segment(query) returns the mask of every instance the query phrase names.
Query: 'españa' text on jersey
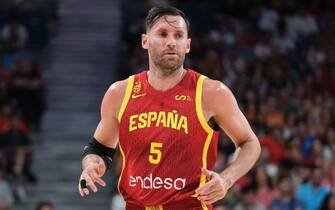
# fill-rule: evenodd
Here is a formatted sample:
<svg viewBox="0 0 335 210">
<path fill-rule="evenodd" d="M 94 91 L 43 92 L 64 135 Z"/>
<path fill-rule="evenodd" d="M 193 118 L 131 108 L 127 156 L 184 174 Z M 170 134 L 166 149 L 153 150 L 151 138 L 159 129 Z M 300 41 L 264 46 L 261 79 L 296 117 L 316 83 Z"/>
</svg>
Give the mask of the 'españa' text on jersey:
<svg viewBox="0 0 335 210">
<path fill-rule="evenodd" d="M 205 77 L 192 70 L 188 70 L 183 78 L 175 87 L 163 92 L 158 91 L 149 84 L 147 77 L 147 70 L 129 77 L 127 89 L 121 107 L 119 115 L 119 145 L 123 160 L 122 170 L 119 181 L 119 190 L 127 203 L 145 206 L 161 205 L 172 202 L 185 200 L 191 197 L 196 197 L 195 189 L 206 182 L 206 178 L 201 172 L 201 168 L 213 169 L 216 159 L 218 134 L 207 123 L 202 111 L 202 88 Z"/>
<path fill-rule="evenodd" d="M 129 118 L 129 132 L 139 129 L 144 128 L 150 128 L 151 126 L 158 127 L 162 127 L 175 129 L 179 130 L 182 128 L 185 133 L 188 134 L 188 128 L 187 117 L 183 115 L 179 116 L 178 111 L 174 110 L 166 112 L 165 111 L 155 112 L 151 112 L 143 113 L 132 115 Z"/>
</svg>

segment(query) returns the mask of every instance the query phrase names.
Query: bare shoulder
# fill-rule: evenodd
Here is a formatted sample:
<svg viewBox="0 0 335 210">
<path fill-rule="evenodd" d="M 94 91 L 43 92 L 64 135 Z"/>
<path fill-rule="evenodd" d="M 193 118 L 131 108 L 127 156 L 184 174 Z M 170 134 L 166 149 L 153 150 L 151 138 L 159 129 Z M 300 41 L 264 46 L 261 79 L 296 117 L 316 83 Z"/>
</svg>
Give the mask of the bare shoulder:
<svg viewBox="0 0 335 210">
<path fill-rule="evenodd" d="M 115 97 L 120 96 L 122 97 L 124 94 L 125 93 L 128 82 L 128 79 L 124 79 L 126 80 L 117 81 L 112 84 L 108 89 L 106 93 L 106 94 L 111 95 Z"/>
<path fill-rule="evenodd" d="M 214 99 L 211 97 L 218 96 L 224 96 L 226 95 L 227 97 L 232 96 L 232 92 L 230 90 L 225 84 L 220 81 L 207 78 L 204 80 L 203 87 L 203 94 L 204 98 L 209 98 L 207 97 Z"/>
<path fill-rule="evenodd" d="M 231 109 L 228 107 L 237 107 L 237 103 L 235 98 L 230 89 L 223 83 L 217 80 L 214 80 L 207 78 L 204 81 L 203 86 L 203 90 L 202 94 L 203 98 L 202 102 L 203 106 L 203 111 L 207 120 L 214 116 L 215 116 L 219 113 L 222 113 L 227 112 Z"/>
<path fill-rule="evenodd" d="M 107 109 L 111 111 L 116 114 L 119 110 L 121 106 L 122 101 L 127 87 L 128 81 L 128 79 L 124 80 L 118 81 L 114 83 L 109 87 L 104 96 L 103 99 L 101 107 L 101 108 L 103 112 L 103 109 Z"/>
</svg>

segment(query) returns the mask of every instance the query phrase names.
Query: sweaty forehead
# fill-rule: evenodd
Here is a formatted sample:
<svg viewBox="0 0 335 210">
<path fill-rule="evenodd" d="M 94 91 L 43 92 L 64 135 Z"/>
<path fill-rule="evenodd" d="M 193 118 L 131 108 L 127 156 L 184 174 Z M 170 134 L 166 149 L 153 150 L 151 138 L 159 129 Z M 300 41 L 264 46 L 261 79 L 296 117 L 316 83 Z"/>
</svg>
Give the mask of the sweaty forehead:
<svg viewBox="0 0 335 210">
<path fill-rule="evenodd" d="M 187 27 L 185 21 L 182 17 L 178 16 L 164 15 L 156 20 L 152 26 L 150 30 L 154 30 L 165 29 L 173 28 L 179 30 L 183 30 L 187 31 Z"/>
</svg>

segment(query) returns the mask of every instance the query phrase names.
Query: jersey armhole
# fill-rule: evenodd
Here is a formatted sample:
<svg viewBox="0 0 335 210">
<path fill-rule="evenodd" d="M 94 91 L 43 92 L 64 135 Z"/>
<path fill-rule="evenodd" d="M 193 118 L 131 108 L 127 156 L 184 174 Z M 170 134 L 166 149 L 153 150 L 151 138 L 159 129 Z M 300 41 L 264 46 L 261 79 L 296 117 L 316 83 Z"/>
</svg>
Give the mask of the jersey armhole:
<svg viewBox="0 0 335 210">
<path fill-rule="evenodd" d="M 202 99 L 203 85 L 204 81 L 207 77 L 203 75 L 201 75 L 198 79 L 196 89 L 196 111 L 198 119 L 204 130 L 208 133 L 210 133 L 214 132 L 214 131 L 209 125 L 206 119 L 205 118 L 202 107 Z"/>
<path fill-rule="evenodd" d="M 209 125 L 204 115 L 202 107 L 202 99 L 203 87 L 203 83 L 206 78 L 203 74 L 198 79 L 196 89 L 196 109 L 197 117 L 202 127 L 207 133 L 208 134 L 203 147 L 202 157 L 201 161 L 202 163 L 201 167 L 207 169 L 207 157 L 209 146 L 211 142 L 213 135 L 214 131 Z M 206 177 L 203 173 L 199 172 L 201 173 L 199 183 L 199 187 L 206 183 Z M 201 201 L 202 209 L 205 210 L 209 210 L 204 202 L 205 201 Z M 195 193 L 190 197 L 197 197 L 200 195 L 196 193 Z"/>
<path fill-rule="evenodd" d="M 128 80 L 126 89 L 122 102 L 118 115 L 118 120 L 120 124 L 121 120 L 121 119 L 127 105 L 132 91 L 134 80 L 134 75 L 133 75 L 129 77 Z"/>
</svg>

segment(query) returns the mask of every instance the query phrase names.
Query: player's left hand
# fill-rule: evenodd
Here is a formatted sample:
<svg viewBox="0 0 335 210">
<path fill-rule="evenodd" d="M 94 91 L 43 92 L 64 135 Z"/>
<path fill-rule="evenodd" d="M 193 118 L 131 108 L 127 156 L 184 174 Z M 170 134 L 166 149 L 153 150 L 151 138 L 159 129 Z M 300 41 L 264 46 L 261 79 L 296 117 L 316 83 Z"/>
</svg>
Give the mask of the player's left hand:
<svg viewBox="0 0 335 210">
<path fill-rule="evenodd" d="M 207 176 L 206 177 L 208 181 L 208 182 L 197 188 L 195 192 L 199 195 L 197 199 L 199 200 L 203 200 L 206 204 L 212 204 L 217 201 L 223 198 L 226 194 L 228 190 L 231 186 L 233 184 L 229 181 L 231 180 L 226 180 L 219 174 L 213 171 L 208 170 L 204 168 L 202 168 L 202 173 Z"/>
</svg>

